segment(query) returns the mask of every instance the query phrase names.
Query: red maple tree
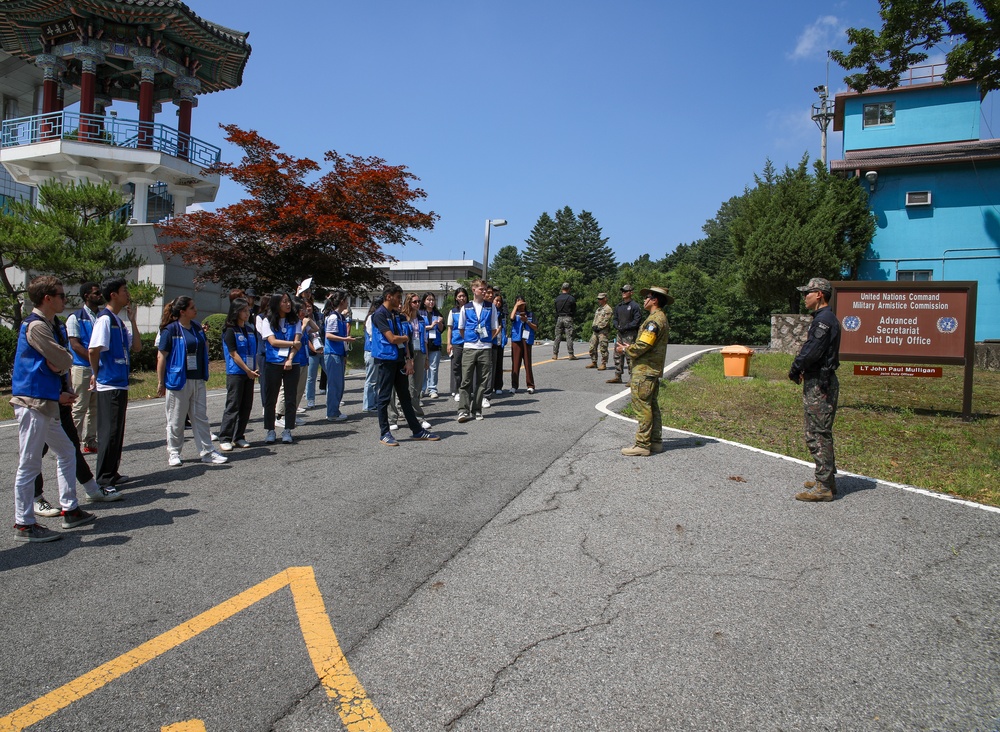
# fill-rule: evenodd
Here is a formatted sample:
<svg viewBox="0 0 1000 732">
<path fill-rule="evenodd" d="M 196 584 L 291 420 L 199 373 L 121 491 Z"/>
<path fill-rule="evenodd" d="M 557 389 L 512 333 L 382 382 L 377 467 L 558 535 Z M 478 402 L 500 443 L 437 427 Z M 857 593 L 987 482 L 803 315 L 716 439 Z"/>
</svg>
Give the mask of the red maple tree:
<svg viewBox="0 0 1000 732">
<path fill-rule="evenodd" d="M 411 231 L 433 228 L 438 215 L 419 211 L 413 202 L 427 197 L 425 191 L 410 184 L 418 179 L 403 166 L 391 166 L 378 157 L 343 156 L 334 151 L 325 152 L 324 159 L 333 169 L 314 179 L 321 166 L 312 160 L 282 153 L 277 145 L 251 130 L 244 130 L 235 125 L 222 125 L 229 141 L 244 150 L 239 164 L 217 163 L 209 172 L 224 174 L 245 188 L 250 197 L 212 212 L 198 211 L 179 216 L 160 226 L 163 238 L 156 248 L 165 255 L 180 257 L 185 264 L 198 269 L 197 281 L 220 282 L 225 288 L 254 286 L 260 293 L 290 287 L 311 275 L 319 287 L 340 287 L 356 294 L 379 287 L 386 281 L 373 265 L 391 258 L 383 254 L 382 246 L 417 241 Z"/>
</svg>

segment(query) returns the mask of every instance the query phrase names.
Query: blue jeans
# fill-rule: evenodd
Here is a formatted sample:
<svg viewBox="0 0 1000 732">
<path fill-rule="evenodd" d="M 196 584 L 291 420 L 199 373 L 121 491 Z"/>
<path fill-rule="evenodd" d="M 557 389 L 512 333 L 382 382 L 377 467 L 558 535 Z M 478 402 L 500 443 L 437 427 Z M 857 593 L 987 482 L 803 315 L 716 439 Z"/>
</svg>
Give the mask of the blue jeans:
<svg viewBox="0 0 1000 732">
<path fill-rule="evenodd" d="M 377 388 L 376 381 L 375 362 L 371 355 L 370 351 L 364 351 L 365 375 L 365 380 L 363 394 L 363 409 L 367 411 L 372 411 L 376 410 L 377 404 Z"/>
<path fill-rule="evenodd" d="M 307 401 L 315 401 L 316 393 L 316 383 L 320 367 L 324 361 L 324 356 L 317 354 L 310 354 L 308 368 L 305 394 Z"/>
<path fill-rule="evenodd" d="M 345 380 L 345 372 L 344 355 L 326 353 L 324 357 L 324 365 L 327 376 L 326 412 L 328 418 L 335 418 L 341 415 L 340 404 L 343 397 Z"/>
<path fill-rule="evenodd" d="M 428 351 L 427 355 L 428 363 L 428 368 L 425 379 L 423 391 L 429 393 L 438 393 L 438 380 L 439 366 L 441 358 L 441 350 L 436 351 Z"/>
</svg>

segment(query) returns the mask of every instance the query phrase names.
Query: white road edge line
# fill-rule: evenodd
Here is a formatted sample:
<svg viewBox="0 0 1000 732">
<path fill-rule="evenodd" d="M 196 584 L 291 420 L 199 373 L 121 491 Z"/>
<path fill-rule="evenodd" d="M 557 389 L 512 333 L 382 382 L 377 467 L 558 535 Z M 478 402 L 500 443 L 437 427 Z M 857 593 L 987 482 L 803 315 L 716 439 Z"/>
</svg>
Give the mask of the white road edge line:
<svg viewBox="0 0 1000 732">
<path fill-rule="evenodd" d="M 870 480 L 876 483 L 948 502 L 989 512 L 1000 514 L 1000 508 L 984 505 L 919 488 L 915 486 L 882 480 L 859 474 L 838 470 L 838 474 Z M 732 446 L 809 467 L 813 467 L 813 463 L 750 446 L 745 444 L 714 437 L 667 427 L 662 429 L 681 435 L 685 435 Z M 630 389 L 625 389 L 617 394 L 607 398 L 595 405 L 597 410 L 607 415 L 636 425 L 638 420 L 626 417 L 609 409 L 609 405 L 618 400 L 630 395 Z M 720 348 L 710 348 L 690 354 L 667 365 L 662 373 L 666 374 L 678 370 L 688 362 L 706 353 L 718 350 Z"/>
</svg>

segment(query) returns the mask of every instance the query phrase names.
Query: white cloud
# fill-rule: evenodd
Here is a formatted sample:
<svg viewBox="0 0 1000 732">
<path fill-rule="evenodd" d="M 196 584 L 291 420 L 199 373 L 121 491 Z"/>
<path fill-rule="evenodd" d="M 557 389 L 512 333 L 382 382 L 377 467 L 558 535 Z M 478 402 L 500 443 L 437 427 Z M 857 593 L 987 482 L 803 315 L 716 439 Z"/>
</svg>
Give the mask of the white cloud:
<svg viewBox="0 0 1000 732">
<path fill-rule="evenodd" d="M 828 15 L 820 17 L 813 23 L 805 28 L 799 36 L 794 51 L 788 55 L 793 59 L 804 59 L 825 56 L 827 51 L 836 45 L 835 41 L 844 33 L 843 23 L 835 16 Z"/>
</svg>

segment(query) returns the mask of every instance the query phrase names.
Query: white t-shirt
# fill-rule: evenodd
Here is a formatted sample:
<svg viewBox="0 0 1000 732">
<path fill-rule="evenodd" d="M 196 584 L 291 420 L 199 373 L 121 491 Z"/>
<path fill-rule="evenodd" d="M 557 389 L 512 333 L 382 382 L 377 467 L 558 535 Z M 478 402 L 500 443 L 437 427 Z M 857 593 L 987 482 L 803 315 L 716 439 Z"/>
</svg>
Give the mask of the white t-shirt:
<svg viewBox="0 0 1000 732">
<path fill-rule="evenodd" d="M 467 342 L 463 344 L 463 349 L 480 350 L 484 350 L 492 348 L 492 342 L 482 342 L 477 340 L 471 343 Z M 497 311 L 496 307 L 491 305 L 491 314 L 489 326 L 488 328 L 491 336 L 498 326 L 497 319 Z M 465 328 L 465 307 L 462 307 L 459 312 L 458 325 L 458 330 L 464 334 Z M 481 313 L 484 303 L 477 303 L 473 300 L 471 304 L 479 320 Z"/>
<path fill-rule="evenodd" d="M 270 336 L 275 335 L 268 318 L 260 318 L 258 331 L 261 337 L 262 341 L 266 342 Z M 277 351 L 279 355 L 286 358 L 290 352 L 290 347 L 279 347 Z M 302 335 L 301 320 L 296 323 L 294 334 Z M 286 319 L 282 317 L 279 321 L 279 329 L 284 330 L 286 323 Z M 284 340 L 284 338 L 278 338 L 278 340 Z"/>
</svg>

